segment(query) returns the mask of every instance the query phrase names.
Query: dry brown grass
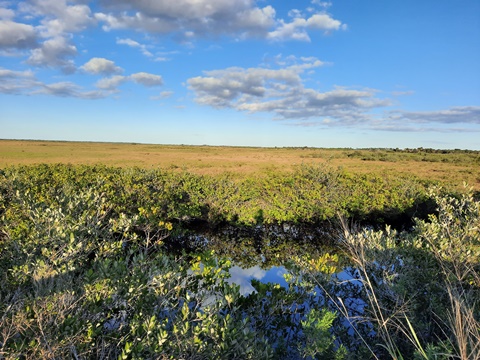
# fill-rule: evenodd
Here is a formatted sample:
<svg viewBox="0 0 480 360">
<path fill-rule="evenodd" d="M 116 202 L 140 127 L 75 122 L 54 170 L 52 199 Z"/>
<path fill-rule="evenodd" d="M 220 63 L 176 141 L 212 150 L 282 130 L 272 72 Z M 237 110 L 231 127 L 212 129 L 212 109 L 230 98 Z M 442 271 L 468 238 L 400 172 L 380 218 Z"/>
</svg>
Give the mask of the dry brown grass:
<svg viewBox="0 0 480 360">
<path fill-rule="evenodd" d="M 426 180 L 432 180 L 461 187 L 464 181 L 476 190 L 480 190 L 480 168 L 477 164 L 465 162 L 434 162 L 411 160 L 385 161 L 365 161 L 360 158 L 347 156 L 353 151 L 348 149 L 282 148 L 270 148 L 164 145 L 116 143 L 66 142 L 7 140 L 0 140 L 0 168 L 11 165 L 47 163 L 100 164 L 125 167 L 136 166 L 143 168 L 162 168 L 185 169 L 193 173 L 215 175 L 228 172 L 240 178 L 254 174 L 260 176 L 268 172 L 291 171 L 295 165 L 304 163 L 311 164 L 329 162 L 332 167 L 341 167 L 349 172 L 356 173 L 374 172 L 379 173 L 396 173 L 413 175 Z M 455 156 L 449 153 L 441 156 Z M 367 149 L 361 151 L 368 153 Z"/>
</svg>

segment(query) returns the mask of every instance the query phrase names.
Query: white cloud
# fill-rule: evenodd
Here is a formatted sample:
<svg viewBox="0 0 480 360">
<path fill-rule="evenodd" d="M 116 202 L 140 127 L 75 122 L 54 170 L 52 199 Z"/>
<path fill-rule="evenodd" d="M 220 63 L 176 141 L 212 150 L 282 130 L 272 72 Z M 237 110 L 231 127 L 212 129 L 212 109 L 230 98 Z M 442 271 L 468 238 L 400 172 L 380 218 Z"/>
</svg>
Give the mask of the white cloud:
<svg viewBox="0 0 480 360">
<path fill-rule="evenodd" d="M 313 0 L 311 2 L 311 3 L 318 6 L 323 8 L 327 8 L 332 6 L 332 3 L 329 1 Z"/>
<path fill-rule="evenodd" d="M 101 79 L 96 83 L 96 87 L 100 89 L 109 90 L 116 90 L 117 87 L 124 83 L 128 80 L 128 77 L 120 75 L 116 75 L 109 78 L 105 78 Z"/>
<path fill-rule="evenodd" d="M 118 37 L 116 43 L 119 44 L 124 44 L 133 47 L 139 47 L 140 45 L 139 43 L 133 40 L 128 38 L 124 39 L 118 39 Z"/>
<path fill-rule="evenodd" d="M 117 92 L 117 88 L 122 84 L 130 81 L 148 87 L 162 85 L 163 81 L 162 77 L 158 75 L 142 72 L 133 74 L 129 76 L 117 75 L 100 79 L 95 85 L 98 90 L 85 90 L 73 82 L 65 81 L 47 84 L 39 81 L 32 70 L 18 71 L 2 68 L 0 66 L 0 93 L 9 94 L 21 94 L 25 95 L 40 94 L 62 97 L 72 97 L 84 99 L 95 99 L 104 98 Z M 174 93 L 169 91 L 165 91 L 155 98 L 168 98 Z M 93 71 L 102 70 L 102 67 L 92 66 Z"/>
<path fill-rule="evenodd" d="M 114 62 L 110 60 L 103 58 L 95 58 L 97 57 L 91 59 L 80 68 L 83 70 L 91 74 L 100 74 L 109 75 L 117 73 L 120 73 L 124 70 L 120 67 L 116 66 Z"/>
<path fill-rule="evenodd" d="M 0 19 L 6 20 L 10 20 L 14 18 L 15 14 L 13 10 L 1 7 L 0 6 Z M 1 6 L 1 3 L 0 5 Z"/>
<path fill-rule="evenodd" d="M 306 27 L 326 31 L 338 30 L 342 28 L 345 28 L 340 21 L 333 19 L 329 15 L 325 14 L 315 14 L 306 20 Z"/>
<path fill-rule="evenodd" d="M 172 96 L 173 95 L 173 91 L 164 91 L 160 93 L 159 97 L 162 98 L 168 98 Z"/>
<path fill-rule="evenodd" d="M 139 72 L 141 73 L 136 73 L 129 76 L 116 75 L 108 78 L 101 79 L 96 83 L 96 87 L 100 89 L 107 90 L 116 91 L 118 87 L 128 81 L 132 81 L 138 84 L 148 87 L 158 86 L 163 85 L 163 80 L 161 76 L 143 72 Z"/>
<path fill-rule="evenodd" d="M 18 78 L 18 77 L 23 78 L 34 78 L 34 74 L 31 70 L 21 71 L 17 71 L 1 68 L 0 69 L 0 79 L 5 80 L 5 79 Z"/>
<path fill-rule="evenodd" d="M 21 71 L 17 71 L 1 68 L 0 69 L 0 93 L 13 94 L 21 94 L 25 95 L 40 94 L 64 97 L 72 97 L 84 99 L 96 99 L 103 98 L 109 95 L 110 93 L 96 90 L 92 91 L 86 91 L 77 85 L 71 82 L 61 82 L 46 84 L 36 79 L 35 75 L 31 70 Z"/>
<path fill-rule="evenodd" d="M 132 9 L 148 14 L 153 17 L 163 17 L 176 18 L 180 20 L 185 19 L 206 19 L 222 15 L 228 16 L 236 12 L 254 7 L 254 0 L 239 0 L 235 1 L 227 0 L 178 0 L 174 1 L 168 0 L 104 0 L 100 2 L 106 7 L 122 9 Z"/>
<path fill-rule="evenodd" d="M 171 35 L 174 39 L 192 45 L 196 38 L 230 36 L 240 40 L 253 37 L 275 40 L 310 40 L 307 31 L 314 30 L 328 31 L 337 30 L 343 26 L 341 22 L 322 12 L 304 16 L 300 10 L 293 11 L 295 18 L 290 21 L 279 19 L 273 6 L 269 5 L 260 8 L 256 0 L 175 0 L 101 0 L 95 4 L 96 14 L 92 12 L 91 2 L 86 0 L 28 0 L 17 2 L 0 2 L 0 55 L 5 56 L 20 55 L 19 49 L 31 49 L 30 57 L 25 61 L 31 65 L 42 67 L 57 68 L 67 74 L 77 71 L 73 60 L 77 53 L 74 33 L 81 32 L 100 22 L 105 30 L 118 29 L 131 29 L 149 33 Z M 157 61 L 168 61 L 168 57 L 157 54 L 153 55 L 150 46 L 129 38 L 117 38 L 117 44 L 130 46 L 139 50 L 145 55 Z M 147 84 L 160 84 L 158 79 L 147 79 L 140 76 L 137 81 Z M 29 25 L 13 21 L 16 17 L 30 20 Z M 101 72 L 107 74 L 119 73 L 118 70 Z M 39 43 L 38 38 L 45 40 Z"/>
<path fill-rule="evenodd" d="M 152 57 L 153 55 L 147 48 L 147 46 L 143 44 L 138 43 L 138 42 L 133 40 L 129 38 L 125 38 L 127 39 L 117 39 L 116 43 L 126 45 L 131 47 L 140 49 L 140 50 L 145 56 Z"/>
<path fill-rule="evenodd" d="M 260 266 L 255 266 L 251 268 L 245 269 L 238 266 L 232 266 L 229 272 L 230 276 L 227 280 L 227 282 L 232 284 L 236 284 L 240 286 L 240 293 L 243 295 L 247 295 L 255 291 L 255 290 L 251 284 L 251 279 L 253 278 L 259 280 L 263 279 L 267 272 L 259 267 Z"/>
<path fill-rule="evenodd" d="M 130 75 L 130 78 L 135 82 L 143 85 L 148 87 L 157 86 L 163 85 L 163 80 L 161 76 L 144 72 L 141 72 Z"/>
<path fill-rule="evenodd" d="M 153 100 L 160 100 L 164 99 L 169 98 L 173 95 L 173 91 L 164 91 L 159 94 L 160 95 L 155 96 L 151 96 L 150 99 Z"/>
<path fill-rule="evenodd" d="M 164 57 L 157 57 L 153 60 L 156 62 L 163 62 L 170 61 L 170 58 Z"/>
<path fill-rule="evenodd" d="M 188 81 L 190 88 L 194 90 L 197 96 L 197 102 L 218 107 L 232 107 L 232 101 L 236 101 L 240 96 L 257 97 L 263 97 L 267 90 L 267 86 L 273 82 L 273 86 L 280 90 L 283 85 L 298 86 L 301 80 L 297 71 L 289 69 L 285 69 L 275 70 L 263 68 L 251 68 L 247 69 L 241 68 L 226 68 L 228 69 L 211 71 L 204 73 L 208 76 L 191 78 Z M 238 101 L 243 103 L 243 100 Z"/>
<path fill-rule="evenodd" d="M 32 0 L 25 2 L 20 3 L 19 8 L 21 12 L 41 18 L 41 25 L 39 26 L 42 36 L 47 37 L 54 37 L 63 36 L 68 33 L 81 31 L 94 24 L 95 20 L 92 15 L 89 6 L 84 4 L 75 4 L 71 5 L 65 0 Z"/>
<path fill-rule="evenodd" d="M 310 38 L 308 34 L 305 30 L 305 20 L 301 18 L 296 18 L 290 23 L 285 23 L 282 19 L 280 22 L 280 26 L 276 29 L 268 33 L 268 38 L 272 40 L 282 41 L 287 40 L 310 41 Z"/>
<path fill-rule="evenodd" d="M 342 23 L 326 14 L 314 14 L 309 18 L 302 18 L 300 10 L 295 12 L 296 18 L 290 23 L 276 17 L 276 10 L 269 5 L 262 8 L 257 6 L 255 0 L 240 0 L 236 1 L 226 0 L 178 0 L 174 1 L 166 0 L 153 1 L 149 0 L 104 0 L 101 4 L 105 5 L 105 12 L 97 12 L 94 17 L 103 24 L 104 30 L 119 29 L 132 29 L 159 34 L 172 34 L 176 38 L 182 41 L 190 41 L 196 37 L 217 37 L 223 35 L 232 36 L 238 38 L 247 38 L 251 37 L 268 38 L 276 40 L 309 40 L 307 30 L 333 31 L 342 28 Z"/>
<path fill-rule="evenodd" d="M 304 18 L 296 12 L 292 21 L 288 23 L 283 20 L 280 21 L 280 25 L 274 30 L 268 33 L 268 38 L 275 41 L 293 40 L 306 41 L 310 41 L 310 37 L 308 34 L 307 30 L 312 29 L 324 31 L 325 34 L 335 30 L 346 29 L 346 25 L 326 14 L 315 14 L 308 18 Z"/>
<path fill-rule="evenodd" d="M 241 38 L 254 37 L 265 37 L 267 29 L 274 27 L 276 23 L 275 17 L 276 13 L 275 9 L 271 6 L 267 6 L 263 8 L 254 8 L 245 10 L 237 14 L 235 21 L 232 25 L 230 31 L 239 33 Z"/>
<path fill-rule="evenodd" d="M 15 15 L 30 19 L 32 24 L 39 24 L 34 26 L 9 22 L 7 35 L 10 40 L 10 46 L 32 48 L 31 56 L 26 60 L 28 64 L 41 67 L 59 68 L 63 72 L 68 74 L 77 71 L 72 58 L 77 55 L 77 47 L 72 42 L 72 33 L 82 31 L 96 22 L 88 5 L 70 1 L 64 0 L 30 0 L 18 2 Z M 36 42 L 37 36 L 45 38 L 44 42 L 39 45 Z M 0 34 L 2 33 L 0 24 Z M 12 9 L 7 15 L 11 14 Z"/>
<path fill-rule="evenodd" d="M 32 50 L 31 55 L 27 61 L 28 64 L 41 67 L 58 67 L 65 73 L 71 73 L 75 72 L 76 68 L 72 60 L 67 59 L 76 55 L 77 51 L 76 47 L 68 42 L 64 37 L 57 37 L 45 41 L 40 48 Z"/>
<path fill-rule="evenodd" d="M 133 16 L 123 12 L 116 14 L 97 13 L 93 16 L 99 21 L 106 24 L 101 27 L 106 31 L 121 29 L 131 29 L 153 33 L 166 33 L 173 32 L 176 28 L 171 21 L 164 19 L 148 16 L 140 12 L 136 12 Z"/>
<path fill-rule="evenodd" d="M 401 111 L 393 111 L 389 113 L 388 120 L 389 120 L 397 124 L 423 124 L 427 123 L 432 124 L 432 123 L 445 124 L 480 124 L 480 107 L 476 106 L 462 106 L 464 107 L 457 106 L 445 110 L 433 111 L 419 111 L 415 112 Z"/>
<path fill-rule="evenodd" d="M 195 77 L 188 80 L 189 88 L 194 91 L 198 103 L 219 108 L 233 108 L 241 111 L 256 112 L 271 112 L 281 119 L 291 119 L 295 120 L 317 118 L 323 120 L 327 117 L 332 125 L 339 124 L 365 123 L 369 121 L 370 117 L 368 113 L 371 109 L 390 105 L 390 100 L 377 98 L 375 90 L 369 89 L 356 90 L 339 87 L 327 92 L 322 92 L 305 87 L 301 75 L 305 70 L 321 66 L 324 63 L 315 58 L 307 58 L 299 59 L 293 58 L 297 63 L 277 69 L 257 68 L 230 68 L 205 72 L 205 76 Z M 286 59 L 291 62 L 292 56 Z"/>
<path fill-rule="evenodd" d="M 37 37 L 33 26 L 25 24 L 15 22 L 8 20 L 0 20 L 0 49 L 5 48 L 32 48 L 38 45 L 37 42 Z"/>
<path fill-rule="evenodd" d="M 27 90 L 37 86 L 38 83 L 33 72 L 31 70 L 21 71 L 15 71 L 7 69 L 0 68 L 0 93 L 11 94 L 20 94 Z"/>
<path fill-rule="evenodd" d="M 480 124 L 480 107 L 472 106 L 464 106 L 462 107 L 453 107 L 443 110 L 414 112 L 399 110 L 386 112 L 383 115 L 373 116 L 364 115 L 363 121 L 360 125 L 371 130 L 393 132 L 421 132 L 455 133 L 480 132 L 480 129 L 476 125 Z M 330 118 L 318 119 L 313 118 L 309 121 L 300 120 L 288 125 L 304 127 L 324 127 L 328 125 L 335 124 L 335 120 Z"/>
<path fill-rule="evenodd" d="M 72 97 L 86 99 L 97 99 L 106 97 L 108 95 L 106 93 L 99 91 L 82 91 L 79 86 L 71 82 L 59 82 L 57 83 L 47 84 L 43 84 L 41 88 L 33 92 L 35 94 L 41 94 L 52 95 L 62 97 Z"/>
</svg>

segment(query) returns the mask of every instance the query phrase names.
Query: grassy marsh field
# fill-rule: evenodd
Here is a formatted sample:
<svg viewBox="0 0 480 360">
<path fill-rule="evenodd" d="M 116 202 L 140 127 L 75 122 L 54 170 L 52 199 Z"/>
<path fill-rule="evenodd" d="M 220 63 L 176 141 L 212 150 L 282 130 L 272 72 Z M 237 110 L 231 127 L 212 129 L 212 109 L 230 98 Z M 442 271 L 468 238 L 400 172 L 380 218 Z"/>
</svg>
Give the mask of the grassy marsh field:
<svg viewBox="0 0 480 360">
<path fill-rule="evenodd" d="M 317 149 L 309 148 L 255 148 L 26 141 L 0 141 L 0 359 L 275 359 L 480 359 L 480 307 L 480 250 L 479 153 L 474 151 Z M 253 293 L 241 293 L 239 284 L 230 281 L 241 268 L 248 274 Z M 249 275 L 262 274 L 273 266 L 281 269 L 285 285 Z M 465 181 L 475 188 L 475 192 L 466 191 L 461 184 Z"/>
<path fill-rule="evenodd" d="M 128 167 L 178 169 L 201 175 L 217 175 L 227 173 L 239 178 L 245 178 L 252 175 L 261 176 L 269 172 L 290 172 L 301 163 L 310 165 L 326 163 L 333 167 L 341 168 L 351 173 L 401 174 L 403 176 L 413 175 L 421 180 L 438 181 L 444 186 L 460 189 L 464 181 L 476 191 L 480 190 L 480 151 L 414 149 L 399 150 L 395 149 L 358 149 L 292 148 L 268 148 L 140 144 L 132 143 L 112 143 L 0 140 L 0 168 L 12 165 L 52 164 L 57 163 L 77 165 L 77 164 Z"/>
</svg>

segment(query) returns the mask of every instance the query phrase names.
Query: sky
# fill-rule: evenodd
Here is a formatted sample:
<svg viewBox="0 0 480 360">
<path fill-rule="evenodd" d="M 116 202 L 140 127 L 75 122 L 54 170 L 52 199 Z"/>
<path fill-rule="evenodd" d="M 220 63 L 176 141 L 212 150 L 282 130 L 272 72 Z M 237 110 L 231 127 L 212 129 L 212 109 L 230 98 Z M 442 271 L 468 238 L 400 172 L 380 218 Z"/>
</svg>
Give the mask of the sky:
<svg viewBox="0 0 480 360">
<path fill-rule="evenodd" d="M 363 0 L 100 0 L 96 1 L 36 0 L 16 1 L 0 0 L 0 139 L 67 140 L 172 144 L 282 147 L 405 148 L 480 149 L 480 1 L 476 0 Z"/>
</svg>

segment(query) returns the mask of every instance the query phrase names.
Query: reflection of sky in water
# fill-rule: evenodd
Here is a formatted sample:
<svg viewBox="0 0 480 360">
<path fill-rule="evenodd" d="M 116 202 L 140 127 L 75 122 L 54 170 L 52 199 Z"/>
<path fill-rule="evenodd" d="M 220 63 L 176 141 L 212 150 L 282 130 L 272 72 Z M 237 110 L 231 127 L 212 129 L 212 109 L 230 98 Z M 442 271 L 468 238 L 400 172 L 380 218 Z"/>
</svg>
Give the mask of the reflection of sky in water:
<svg viewBox="0 0 480 360">
<path fill-rule="evenodd" d="M 229 283 L 234 283 L 240 286 L 240 295 L 247 295 L 255 291 L 251 283 L 251 279 L 255 279 L 265 283 L 276 283 L 287 288 L 287 283 L 283 277 L 288 271 L 283 267 L 273 267 L 267 270 L 263 269 L 259 265 L 245 269 L 238 266 L 232 266 L 229 272 L 231 276 L 228 280 Z M 349 292 L 347 283 L 359 290 L 362 286 L 362 282 L 356 278 L 356 271 L 348 267 L 333 276 L 332 280 L 340 284 L 347 285 L 347 289 L 342 289 L 341 285 L 338 289 L 338 293 L 334 294 L 334 298 L 340 297 L 346 310 L 353 319 L 360 315 L 364 314 L 364 309 L 367 304 L 364 300 L 355 295 L 356 291 L 353 291 L 353 294 Z M 350 335 L 353 336 L 355 331 L 352 322 L 346 318 L 342 317 L 342 323 L 345 327 Z M 318 286 L 316 290 L 318 294 L 322 294 L 323 292 Z M 372 330 L 371 335 L 374 336 L 373 326 L 368 323 Z M 321 295 L 317 300 L 325 298 Z"/>
<path fill-rule="evenodd" d="M 251 279 L 256 279 L 264 283 L 277 283 L 285 287 L 288 285 L 283 277 L 283 274 L 288 273 L 284 267 L 273 267 L 267 270 L 259 268 L 261 266 L 255 266 L 250 268 L 244 269 L 240 267 L 236 266 L 232 266 L 229 272 L 231 276 L 228 281 L 230 283 L 234 283 L 240 286 L 240 292 L 242 295 L 246 295 L 254 291 L 254 289 L 251 284 Z"/>
</svg>

